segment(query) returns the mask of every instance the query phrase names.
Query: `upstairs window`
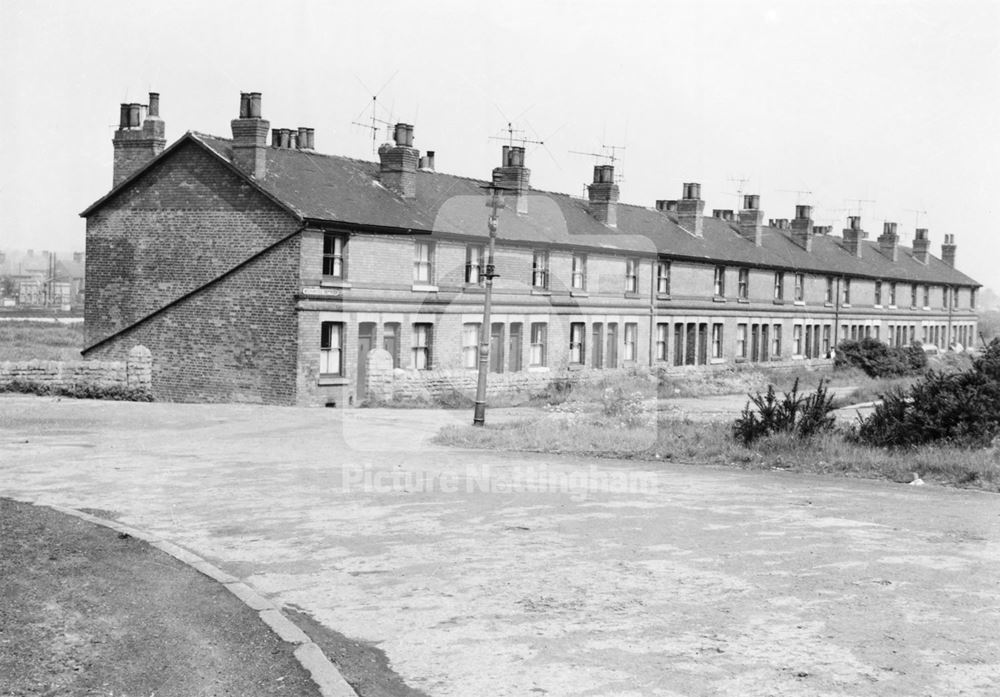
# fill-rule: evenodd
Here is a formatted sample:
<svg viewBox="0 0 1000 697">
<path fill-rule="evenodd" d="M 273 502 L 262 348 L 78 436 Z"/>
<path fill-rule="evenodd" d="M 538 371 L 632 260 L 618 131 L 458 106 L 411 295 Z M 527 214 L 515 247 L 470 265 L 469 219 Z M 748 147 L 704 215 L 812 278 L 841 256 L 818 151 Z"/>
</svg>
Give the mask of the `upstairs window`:
<svg viewBox="0 0 1000 697">
<path fill-rule="evenodd" d="M 431 242 L 415 241 L 415 249 L 413 273 L 413 279 L 414 283 L 425 284 L 431 284 L 433 281 L 433 245 Z"/>
<path fill-rule="evenodd" d="M 468 245 L 466 249 L 465 284 L 477 284 L 481 285 L 484 279 L 483 274 L 484 270 L 484 247 L 480 245 Z"/>
<path fill-rule="evenodd" d="M 826 276 L 826 286 L 824 302 L 827 303 L 832 304 L 834 300 L 834 278 L 831 276 Z"/>
<path fill-rule="evenodd" d="M 911 304 L 910 302 L 911 309 L 917 307 L 917 284 L 911 284 Z"/>
<path fill-rule="evenodd" d="M 897 302 L 897 282 L 890 282 L 889 287 L 889 306 L 896 306 Z"/>
<path fill-rule="evenodd" d="M 738 298 L 744 300 L 748 300 L 749 270 L 745 268 L 740 268 L 738 276 Z"/>
<path fill-rule="evenodd" d="M 321 375 L 343 376 L 343 336 L 344 324 L 339 322 L 322 322 L 321 327 L 320 370 Z"/>
<path fill-rule="evenodd" d="M 975 288 L 970 288 L 970 309 L 976 309 L 976 297 L 977 293 Z"/>
<path fill-rule="evenodd" d="M 571 289 L 582 290 L 586 290 L 586 266 L 587 258 L 585 254 L 573 254 L 572 261 Z"/>
<path fill-rule="evenodd" d="M 626 293 L 638 293 L 639 287 L 639 260 L 634 258 L 626 259 L 625 290 Z"/>
<path fill-rule="evenodd" d="M 548 289 L 549 285 L 549 261 L 548 252 L 540 250 L 534 252 L 533 256 L 532 273 L 532 287 L 536 289 Z"/>
<path fill-rule="evenodd" d="M 656 291 L 658 295 L 670 295 L 670 288 L 671 266 L 669 261 L 662 260 L 657 262 L 657 289 Z"/>
<path fill-rule="evenodd" d="M 923 307 L 928 308 L 930 307 L 930 285 L 923 285 Z"/>
<path fill-rule="evenodd" d="M 624 354 L 623 359 L 626 361 L 635 361 L 637 353 L 637 344 L 638 324 L 634 323 L 626 323 L 624 326 Z"/>
<path fill-rule="evenodd" d="M 851 279 L 845 277 L 842 282 L 842 305 L 850 305 L 851 297 Z"/>
<path fill-rule="evenodd" d="M 882 305 L 882 281 L 878 280 L 879 281 L 875 281 L 874 290 L 874 303 L 877 307 Z"/>
<path fill-rule="evenodd" d="M 804 285 L 805 283 L 804 274 L 800 273 L 796 273 L 794 279 L 794 300 L 797 302 L 804 302 Z"/>
<path fill-rule="evenodd" d="M 715 266 L 714 273 L 713 292 L 715 297 L 725 297 L 725 276 L 726 268 L 723 266 Z"/>
<path fill-rule="evenodd" d="M 327 278 L 337 279 L 341 279 L 345 278 L 344 252 L 345 252 L 346 240 L 344 236 L 332 233 L 324 233 L 323 244 L 322 275 Z"/>
<path fill-rule="evenodd" d="M 779 271 L 774 273 L 774 300 L 783 300 L 784 296 L 784 272 Z"/>
</svg>

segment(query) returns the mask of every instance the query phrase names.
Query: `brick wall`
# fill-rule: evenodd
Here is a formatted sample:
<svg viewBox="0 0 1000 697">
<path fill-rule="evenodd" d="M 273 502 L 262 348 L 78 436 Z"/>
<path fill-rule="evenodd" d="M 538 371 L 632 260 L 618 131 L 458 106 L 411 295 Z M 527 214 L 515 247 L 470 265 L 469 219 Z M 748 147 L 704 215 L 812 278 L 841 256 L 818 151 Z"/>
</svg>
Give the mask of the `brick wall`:
<svg viewBox="0 0 1000 697">
<path fill-rule="evenodd" d="M 89 345 L 137 321 L 154 310 L 208 282 L 294 229 L 292 218 L 196 144 L 190 142 L 179 146 L 167 160 L 157 165 L 87 220 L 87 239 L 85 309 L 85 346 Z"/>
</svg>

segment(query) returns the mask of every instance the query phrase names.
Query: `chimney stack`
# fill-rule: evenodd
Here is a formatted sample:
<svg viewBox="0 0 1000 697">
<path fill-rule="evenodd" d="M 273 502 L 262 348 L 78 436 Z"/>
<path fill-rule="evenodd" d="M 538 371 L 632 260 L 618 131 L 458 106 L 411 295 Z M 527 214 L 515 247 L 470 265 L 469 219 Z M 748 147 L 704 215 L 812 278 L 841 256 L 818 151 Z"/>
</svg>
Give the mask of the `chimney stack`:
<svg viewBox="0 0 1000 697">
<path fill-rule="evenodd" d="M 259 180 L 264 178 L 266 171 L 266 145 L 267 135 L 270 129 L 270 123 L 261 117 L 261 93 L 253 92 L 249 93 L 241 93 L 240 117 L 231 121 L 231 126 L 233 137 L 233 164 L 253 178 Z M 283 140 L 287 129 L 282 129 L 281 135 Z"/>
<path fill-rule="evenodd" d="M 914 260 L 926 265 L 929 260 L 929 256 L 930 244 L 927 229 L 923 229 L 917 228 L 915 234 L 915 238 L 912 247 Z"/>
<path fill-rule="evenodd" d="M 525 148 L 521 146 L 514 146 L 504 145 L 502 149 L 502 157 L 501 166 L 493 169 L 493 180 L 497 185 L 507 190 L 502 193 L 506 199 L 514 201 L 514 210 L 519 214 L 525 214 L 527 210 L 527 196 L 530 185 L 530 169 L 525 167 Z"/>
<path fill-rule="evenodd" d="M 407 199 L 412 199 L 416 197 L 416 174 L 419 157 L 419 151 L 412 146 L 414 129 L 412 125 L 403 123 L 396 123 L 394 131 L 394 137 L 395 145 L 387 143 L 380 146 L 378 152 L 380 160 L 380 180 L 382 185 Z"/>
<path fill-rule="evenodd" d="M 663 212 L 677 212 L 677 200 L 656 200 L 655 205 L 656 210 Z"/>
<path fill-rule="evenodd" d="M 953 234 L 946 234 L 942 245 L 941 254 L 941 258 L 944 263 L 951 267 L 954 267 L 955 263 L 956 246 Z"/>
<path fill-rule="evenodd" d="M 684 230 L 697 237 L 702 237 L 704 201 L 700 197 L 700 183 L 683 183 L 683 198 L 677 202 L 678 223 Z"/>
<path fill-rule="evenodd" d="M 739 213 L 739 219 L 740 235 L 744 238 L 754 243 L 755 246 L 760 247 L 762 243 L 763 211 L 759 209 L 759 195 L 743 195 L 743 208 Z"/>
<path fill-rule="evenodd" d="M 159 116 L 159 93 L 150 92 L 146 117 L 143 122 L 141 114 L 143 105 L 135 103 L 120 105 L 120 125 L 113 138 L 114 155 L 113 186 L 117 186 L 148 163 L 162 152 L 166 144 L 164 123 Z"/>
<path fill-rule="evenodd" d="M 313 150 L 314 148 L 313 140 L 314 136 L 314 129 L 300 126 L 297 133 L 297 147 L 301 150 Z"/>
<path fill-rule="evenodd" d="M 883 234 L 878 237 L 879 248 L 882 253 L 894 262 L 898 260 L 898 245 L 897 224 L 894 222 L 884 222 Z"/>
<path fill-rule="evenodd" d="M 811 217 L 812 207 L 808 205 L 796 205 L 795 216 L 791 223 L 792 235 L 793 240 L 807 252 L 811 252 L 814 231 Z"/>
<path fill-rule="evenodd" d="M 427 171 L 434 171 L 435 167 L 435 151 L 428 150 L 426 155 L 420 158 L 420 169 Z"/>
<path fill-rule="evenodd" d="M 713 209 L 713 217 L 720 220 L 731 222 L 734 220 L 734 214 L 733 210 L 729 209 Z"/>
<path fill-rule="evenodd" d="M 850 216 L 848 219 L 848 227 L 843 230 L 844 245 L 848 252 L 860 259 L 862 256 L 862 240 L 866 237 L 866 233 L 861 229 L 860 216 Z"/>
<path fill-rule="evenodd" d="M 617 205 L 619 197 L 619 188 L 614 179 L 614 165 L 595 165 L 593 183 L 588 186 L 589 209 L 592 216 L 610 227 L 617 227 Z"/>
</svg>

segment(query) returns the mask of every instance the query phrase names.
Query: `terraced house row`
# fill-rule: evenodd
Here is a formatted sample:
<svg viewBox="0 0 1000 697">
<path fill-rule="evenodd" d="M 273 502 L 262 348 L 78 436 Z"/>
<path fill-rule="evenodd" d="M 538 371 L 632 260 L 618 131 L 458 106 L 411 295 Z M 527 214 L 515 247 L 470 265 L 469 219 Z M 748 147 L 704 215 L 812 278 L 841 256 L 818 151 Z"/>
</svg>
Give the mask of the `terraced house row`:
<svg viewBox="0 0 1000 697">
<path fill-rule="evenodd" d="M 86 357 L 117 358 L 139 343 L 153 351 L 153 387 L 158 399 L 352 405 L 364 401 L 375 378 L 403 395 L 474 387 L 483 305 L 489 182 L 503 186 L 506 206 L 500 211 L 490 342 L 490 381 L 495 389 L 516 389 L 633 366 L 691 369 L 743 362 L 813 361 L 828 358 L 838 341 L 869 336 L 898 346 L 921 342 L 943 348 L 975 341 L 977 282 L 955 269 L 955 238 L 945 234 L 940 257 L 931 255 L 928 230 L 917 229 L 912 247 L 900 246 L 896 223 L 887 222 L 874 240 L 854 216 L 840 233 L 812 223 L 810 206 L 796 206 L 793 219 L 765 219 L 758 195 L 744 196 L 743 209 L 706 211 L 698 183 L 685 184 L 680 198 L 645 207 L 621 203 L 612 165 L 597 165 L 586 199 L 532 189 L 523 147 L 505 146 L 488 182 L 436 172 L 434 154 L 413 148 L 413 126 L 397 124 L 393 141 L 379 148 L 379 163 L 316 153 L 312 128 L 274 129 L 262 117 L 259 93 L 243 93 L 230 139 L 190 131 L 167 148 L 156 93 L 146 105 L 122 105 L 120 126 L 114 137 L 114 187 L 87 210 Z"/>
</svg>

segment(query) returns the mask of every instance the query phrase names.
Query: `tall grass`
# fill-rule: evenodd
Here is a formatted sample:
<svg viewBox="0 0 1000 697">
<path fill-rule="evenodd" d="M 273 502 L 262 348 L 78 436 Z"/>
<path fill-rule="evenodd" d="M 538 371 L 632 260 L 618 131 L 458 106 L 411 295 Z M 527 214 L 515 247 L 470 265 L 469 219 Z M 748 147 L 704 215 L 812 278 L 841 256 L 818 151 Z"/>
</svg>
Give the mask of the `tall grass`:
<svg viewBox="0 0 1000 697">
<path fill-rule="evenodd" d="M 910 482 L 915 471 L 924 481 L 1000 492 L 1000 450 L 996 447 L 977 450 L 945 446 L 928 446 L 917 449 L 896 451 L 870 447 L 853 442 L 837 431 L 817 435 L 807 439 L 783 433 L 762 438 L 745 447 L 733 439 L 730 424 L 723 422 L 699 423 L 661 418 L 643 428 L 628 428 L 600 413 L 581 410 L 551 413 L 542 419 L 526 419 L 477 427 L 452 425 L 441 430 L 435 439 L 437 443 L 454 447 L 511 451 L 545 452 L 597 457 L 721 465 L 757 470 L 783 470 Z"/>
<path fill-rule="evenodd" d="M 26 321 L 0 321 L 0 361 L 57 360 L 81 360 L 80 352 L 83 347 L 83 323 L 68 324 Z"/>
</svg>

